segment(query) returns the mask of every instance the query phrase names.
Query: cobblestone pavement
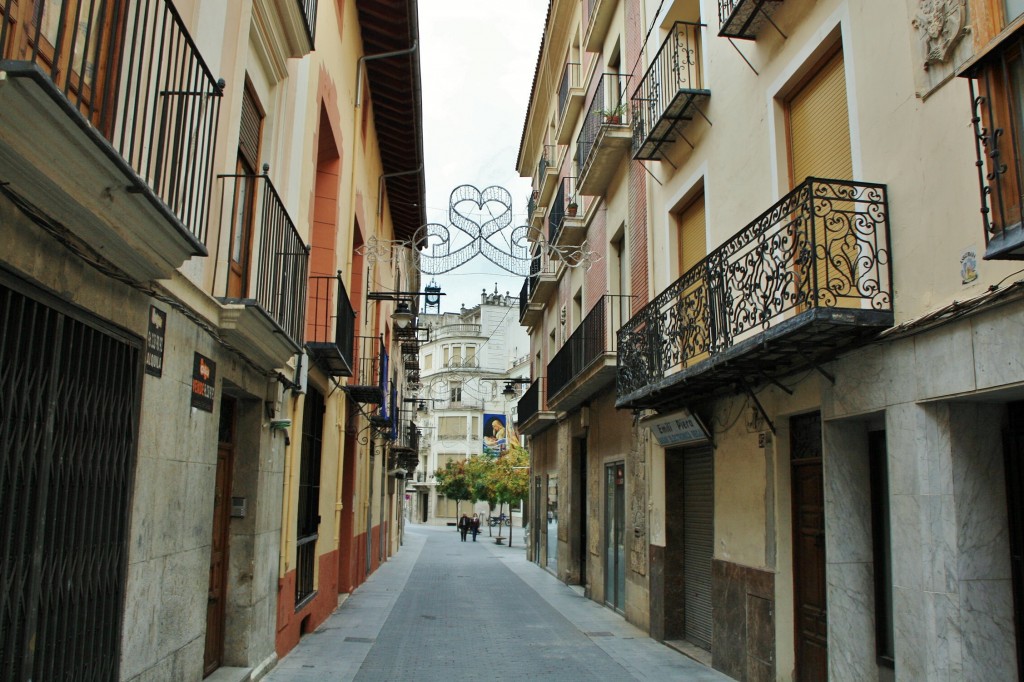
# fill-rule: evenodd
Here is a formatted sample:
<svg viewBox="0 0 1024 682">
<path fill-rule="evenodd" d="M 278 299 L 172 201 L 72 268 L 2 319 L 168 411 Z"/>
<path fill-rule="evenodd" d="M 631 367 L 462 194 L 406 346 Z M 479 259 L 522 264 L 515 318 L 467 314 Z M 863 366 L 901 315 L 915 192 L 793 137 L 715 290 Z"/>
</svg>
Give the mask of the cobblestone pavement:
<svg viewBox="0 0 1024 682">
<path fill-rule="evenodd" d="M 325 680 L 473 680 L 674 680 L 717 681 L 730 679 L 649 638 L 612 611 L 585 598 L 537 566 L 526 561 L 521 529 L 515 529 L 514 546 L 496 545 L 484 532 L 476 543 L 462 541 L 453 529 L 407 525 L 404 547 L 358 588 L 319 629 L 303 638 L 266 679 L 272 682 L 311 682 Z"/>
</svg>

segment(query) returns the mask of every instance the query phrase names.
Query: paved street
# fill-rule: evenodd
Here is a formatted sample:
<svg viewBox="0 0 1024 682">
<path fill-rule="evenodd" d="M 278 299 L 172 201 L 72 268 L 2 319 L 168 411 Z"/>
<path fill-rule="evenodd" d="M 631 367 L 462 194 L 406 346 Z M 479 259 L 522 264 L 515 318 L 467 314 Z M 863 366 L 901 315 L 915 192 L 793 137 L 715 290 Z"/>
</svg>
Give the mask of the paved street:
<svg viewBox="0 0 1024 682">
<path fill-rule="evenodd" d="M 546 679 L 571 680 L 725 680 L 729 679 L 654 641 L 613 612 L 589 600 L 525 559 L 521 529 L 516 529 L 513 548 L 496 544 L 483 532 L 477 542 L 462 543 L 453 529 L 408 525 L 403 549 L 357 589 L 316 632 L 308 634 L 266 679 L 272 682 L 310 682 L 322 680 L 491 680 Z"/>
</svg>

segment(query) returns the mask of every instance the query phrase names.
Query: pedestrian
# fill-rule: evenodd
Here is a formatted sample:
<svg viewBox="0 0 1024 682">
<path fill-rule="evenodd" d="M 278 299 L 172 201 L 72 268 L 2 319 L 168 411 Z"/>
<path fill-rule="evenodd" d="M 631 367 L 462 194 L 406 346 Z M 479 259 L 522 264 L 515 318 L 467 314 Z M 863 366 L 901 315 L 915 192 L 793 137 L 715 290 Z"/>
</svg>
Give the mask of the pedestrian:
<svg viewBox="0 0 1024 682">
<path fill-rule="evenodd" d="M 465 543 L 471 524 L 470 520 L 465 513 L 464 513 L 458 522 L 458 527 L 461 537 L 461 541 Z"/>
<path fill-rule="evenodd" d="M 481 521 L 478 514 L 474 514 L 471 524 L 472 539 L 474 543 L 480 530 Z"/>
</svg>

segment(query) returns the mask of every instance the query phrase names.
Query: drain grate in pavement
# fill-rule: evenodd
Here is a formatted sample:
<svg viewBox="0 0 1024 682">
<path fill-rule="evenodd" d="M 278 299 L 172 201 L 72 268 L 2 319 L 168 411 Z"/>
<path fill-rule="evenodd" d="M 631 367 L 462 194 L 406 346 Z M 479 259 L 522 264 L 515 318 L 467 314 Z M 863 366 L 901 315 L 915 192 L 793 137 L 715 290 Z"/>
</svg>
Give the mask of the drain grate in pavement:
<svg viewBox="0 0 1024 682">
<path fill-rule="evenodd" d="M 347 642 L 362 643 L 375 643 L 375 638 L 358 637 L 351 636 L 347 637 L 343 640 Z"/>
<path fill-rule="evenodd" d="M 589 637 L 614 637 L 613 633 L 604 631 L 591 631 L 589 632 L 584 632 L 583 634 Z"/>
</svg>

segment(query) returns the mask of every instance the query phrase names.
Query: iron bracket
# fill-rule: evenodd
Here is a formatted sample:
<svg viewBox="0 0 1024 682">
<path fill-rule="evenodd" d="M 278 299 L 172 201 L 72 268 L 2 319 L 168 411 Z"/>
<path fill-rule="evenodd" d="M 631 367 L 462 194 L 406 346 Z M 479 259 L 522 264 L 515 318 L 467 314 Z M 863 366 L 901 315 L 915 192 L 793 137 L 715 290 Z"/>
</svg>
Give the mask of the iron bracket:
<svg viewBox="0 0 1024 682">
<path fill-rule="evenodd" d="M 747 394 L 750 397 L 756 408 L 760 413 L 770 428 L 773 435 L 777 435 L 776 429 L 772 421 L 767 414 L 762 405 L 748 384 L 744 381 L 741 382 Z"/>
<path fill-rule="evenodd" d="M 818 365 L 815 365 L 814 368 L 834 386 L 835 384 L 835 377 L 831 374 Z"/>
</svg>

